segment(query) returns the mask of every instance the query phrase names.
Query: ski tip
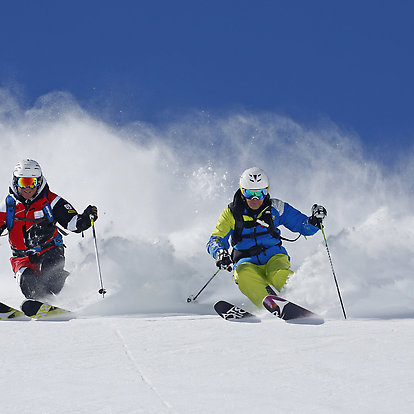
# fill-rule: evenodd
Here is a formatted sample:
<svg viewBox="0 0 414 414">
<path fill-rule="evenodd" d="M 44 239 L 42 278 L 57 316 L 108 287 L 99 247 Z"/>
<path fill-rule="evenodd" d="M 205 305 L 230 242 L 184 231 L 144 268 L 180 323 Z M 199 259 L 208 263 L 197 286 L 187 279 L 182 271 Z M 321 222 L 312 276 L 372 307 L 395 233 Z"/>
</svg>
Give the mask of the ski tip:
<svg viewBox="0 0 414 414">
<path fill-rule="evenodd" d="M 7 313 L 1 313 L 0 316 L 0 321 L 27 321 L 31 319 L 31 318 L 25 315 L 24 313 L 17 310 L 16 311 L 12 311 Z"/>
<path fill-rule="evenodd" d="M 5 320 L 19 321 L 26 320 L 30 319 L 21 311 L 13 307 L 7 305 L 1 302 L 0 303 L 0 321 Z"/>
<path fill-rule="evenodd" d="M 258 317 L 245 310 L 230 303 L 222 300 L 215 303 L 214 308 L 217 313 L 224 319 L 231 322 L 242 322 L 255 323 L 259 323 L 262 321 Z"/>
</svg>

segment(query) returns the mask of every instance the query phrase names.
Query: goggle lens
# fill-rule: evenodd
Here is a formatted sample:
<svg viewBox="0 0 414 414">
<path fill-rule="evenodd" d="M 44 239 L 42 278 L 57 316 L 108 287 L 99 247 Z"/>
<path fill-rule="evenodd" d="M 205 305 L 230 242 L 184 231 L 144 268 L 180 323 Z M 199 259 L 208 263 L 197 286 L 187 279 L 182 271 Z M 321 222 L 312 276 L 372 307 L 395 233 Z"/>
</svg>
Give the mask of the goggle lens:
<svg viewBox="0 0 414 414">
<path fill-rule="evenodd" d="M 264 189 L 255 190 L 247 189 L 242 189 L 243 196 L 248 199 L 251 199 L 256 198 L 260 200 L 266 197 L 266 196 L 268 192 L 268 188 L 264 188 Z"/>
<path fill-rule="evenodd" d="M 38 181 L 36 177 L 19 177 L 17 181 L 17 185 L 21 188 L 28 188 L 32 189 L 36 187 L 37 187 Z"/>
</svg>

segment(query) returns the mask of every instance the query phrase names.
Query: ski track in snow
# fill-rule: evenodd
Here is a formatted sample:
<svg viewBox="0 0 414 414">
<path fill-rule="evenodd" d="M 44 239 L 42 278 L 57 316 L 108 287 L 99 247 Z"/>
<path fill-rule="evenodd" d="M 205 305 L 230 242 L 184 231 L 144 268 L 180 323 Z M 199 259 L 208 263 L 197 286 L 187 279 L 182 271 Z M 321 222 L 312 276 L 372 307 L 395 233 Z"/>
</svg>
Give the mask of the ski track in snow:
<svg viewBox="0 0 414 414">
<path fill-rule="evenodd" d="M 410 319 L 368 319 L 328 320 L 322 325 L 294 325 L 283 322 L 269 314 L 262 315 L 262 324 L 231 323 L 215 315 L 161 315 L 125 315 L 121 317 L 100 317 L 76 319 L 64 322 L 32 321 L 1 321 L 0 348 L 7 351 L 0 354 L 0 364 L 2 368 L 0 412 L 26 414 L 37 412 L 44 414 L 146 414 L 165 413 L 184 414 L 222 412 L 245 414 L 265 412 L 271 407 L 293 414 L 347 414 L 351 412 L 385 414 L 392 412 L 411 414 L 414 410 L 414 376 L 413 371 L 414 321 Z"/>
<path fill-rule="evenodd" d="M 118 328 L 114 328 L 115 333 L 116 333 L 120 340 L 127 356 L 131 362 L 134 368 L 144 384 L 146 385 L 151 392 L 155 394 L 157 398 L 165 408 L 161 410 L 162 412 L 175 413 L 171 405 L 166 401 L 165 401 L 155 387 L 152 385 L 150 380 L 144 375 L 132 353 L 126 343 L 125 339 Z M 158 408 L 154 408 L 154 412 L 159 413 L 160 411 Z"/>
</svg>

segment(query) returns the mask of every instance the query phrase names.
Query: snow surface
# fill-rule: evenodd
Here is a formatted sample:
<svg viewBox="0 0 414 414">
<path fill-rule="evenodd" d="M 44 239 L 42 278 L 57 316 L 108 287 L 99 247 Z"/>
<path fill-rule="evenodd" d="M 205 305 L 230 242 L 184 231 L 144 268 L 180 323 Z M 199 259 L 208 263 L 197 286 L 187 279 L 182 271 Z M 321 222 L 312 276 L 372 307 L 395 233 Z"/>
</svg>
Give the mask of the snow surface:
<svg viewBox="0 0 414 414">
<path fill-rule="evenodd" d="M 96 224 L 103 280 L 108 293 L 104 299 L 98 294 L 99 284 L 92 234 L 66 236 L 66 267 L 72 274 L 54 303 L 77 311 L 79 318 L 65 322 L 25 321 L 1 321 L 2 413 L 245 413 L 268 412 L 309 413 L 411 413 L 414 409 L 414 328 L 414 240 L 413 189 L 414 151 L 409 149 L 385 169 L 361 149 L 358 137 L 326 120 L 309 126 L 275 114 L 231 113 L 218 115 L 205 112 L 183 114 L 182 119 L 157 127 L 138 122 L 125 126 L 113 127 L 87 113 L 66 93 L 53 93 L 42 97 L 30 108 L 24 107 L 12 93 L 0 88 L 0 182 L 5 197 L 14 164 L 23 157 L 38 159 L 53 190 L 71 202 L 81 212 L 89 203 L 98 205 L 100 216 Z M 308 213 L 314 202 L 327 206 L 326 234 L 348 317 L 344 321 L 321 233 L 287 246 L 295 273 L 282 295 L 324 316 L 326 323 L 319 326 L 289 325 L 266 313 L 258 324 L 225 322 L 214 313 L 212 304 L 222 298 L 256 311 L 236 288 L 229 273 L 220 272 L 200 296 L 198 303 L 187 304 L 186 298 L 199 290 L 215 271 L 214 261 L 205 253 L 205 244 L 221 210 L 229 202 L 237 186 L 237 177 L 245 168 L 259 164 L 270 174 L 271 194 Z M 17 307 L 23 299 L 11 273 L 7 237 L 0 238 L 0 300 Z"/>
<path fill-rule="evenodd" d="M 330 320 L 319 326 L 289 325 L 270 316 L 258 324 L 226 322 L 217 316 L 209 315 L 105 317 L 58 322 L 3 322 L 1 340 L 3 352 L 1 358 L 3 390 L 0 406 L 3 413 L 214 413 L 218 412 L 239 413 L 281 412 L 299 413 L 411 413 L 414 407 L 413 384 L 413 354 L 414 324 L 411 319 L 387 320 Z"/>
</svg>

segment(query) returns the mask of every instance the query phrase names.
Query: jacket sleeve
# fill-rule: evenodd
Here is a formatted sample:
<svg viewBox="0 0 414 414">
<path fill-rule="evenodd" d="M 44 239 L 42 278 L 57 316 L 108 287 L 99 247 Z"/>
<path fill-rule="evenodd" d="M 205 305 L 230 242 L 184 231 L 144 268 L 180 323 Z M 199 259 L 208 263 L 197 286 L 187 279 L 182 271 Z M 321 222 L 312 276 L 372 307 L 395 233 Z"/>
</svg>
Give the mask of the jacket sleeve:
<svg viewBox="0 0 414 414">
<path fill-rule="evenodd" d="M 68 230 L 77 233 L 79 233 L 89 228 L 91 225 L 89 217 L 84 217 L 84 215 L 78 213 L 75 209 L 69 202 L 62 198 L 58 196 L 56 200 L 51 204 L 53 204 L 52 211 L 54 219 L 63 227 Z"/>
<path fill-rule="evenodd" d="M 309 218 L 304 214 L 287 203 L 284 203 L 283 213 L 280 216 L 280 223 L 293 232 L 299 233 L 305 236 L 310 236 L 314 234 L 318 231 L 318 228 L 309 223 Z"/>
<path fill-rule="evenodd" d="M 233 234 L 235 225 L 235 220 L 233 215 L 228 207 L 223 210 L 220 216 L 209 240 L 206 247 L 209 254 L 214 258 L 215 258 L 218 250 L 223 249 L 229 249 L 230 245 L 229 241 L 229 237 Z"/>
</svg>

